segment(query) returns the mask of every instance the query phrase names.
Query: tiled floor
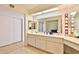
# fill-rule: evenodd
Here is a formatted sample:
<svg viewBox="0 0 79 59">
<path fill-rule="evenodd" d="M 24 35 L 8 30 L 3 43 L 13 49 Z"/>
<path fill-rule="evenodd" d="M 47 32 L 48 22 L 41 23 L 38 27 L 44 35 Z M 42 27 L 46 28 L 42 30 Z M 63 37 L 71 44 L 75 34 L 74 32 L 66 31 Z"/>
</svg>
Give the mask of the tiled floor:
<svg viewBox="0 0 79 59">
<path fill-rule="evenodd" d="M 29 46 L 24 47 L 22 44 L 23 43 L 15 43 L 17 44 L 13 44 L 5 47 L 0 48 L 0 53 L 3 54 L 48 54 L 46 52 L 39 50 L 33 47 Z"/>
</svg>

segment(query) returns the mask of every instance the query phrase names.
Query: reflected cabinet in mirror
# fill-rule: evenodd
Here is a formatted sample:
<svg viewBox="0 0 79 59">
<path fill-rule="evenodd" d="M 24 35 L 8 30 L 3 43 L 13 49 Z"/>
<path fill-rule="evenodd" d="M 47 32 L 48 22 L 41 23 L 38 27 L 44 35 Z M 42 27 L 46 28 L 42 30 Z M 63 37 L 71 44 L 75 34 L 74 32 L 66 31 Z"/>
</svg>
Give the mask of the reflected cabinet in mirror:
<svg viewBox="0 0 79 59">
<path fill-rule="evenodd" d="M 30 30 L 38 28 L 37 27 L 37 23 L 33 21 L 28 21 L 28 29 Z"/>
</svg>

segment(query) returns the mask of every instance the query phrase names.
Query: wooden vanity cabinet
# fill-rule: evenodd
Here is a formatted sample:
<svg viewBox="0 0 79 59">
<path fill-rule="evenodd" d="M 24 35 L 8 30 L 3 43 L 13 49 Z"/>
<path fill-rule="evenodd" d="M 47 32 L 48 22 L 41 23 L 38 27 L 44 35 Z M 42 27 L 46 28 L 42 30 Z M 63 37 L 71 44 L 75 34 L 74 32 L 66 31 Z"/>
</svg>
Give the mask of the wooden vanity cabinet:
<svg viewBox="0 0 79 59">
<path fill-rule="evenodd" d="M 36 37 L 35 39 L 36 36 L 29 34 L 27 36 L 28 45 L 29 44 L 32 46 L 36 46 Z"/>
<path fill-rule="evenodd" d="M 46 50 L 46 38 L 43 36 L 35 36 L 37 37 L 36 42 L 36 47 L 40 49 Z"/>
<path fill-rule="evenodd" d="M 54 37 L 44 36 L 40 35 L 36 35 L 30 34 L 29 36 L 29 33 L 27 37 L 28 41 L 28 45 L 29 44 L 33 46 L 42 50 L 44 50 L 51 53 L 59 54 L 63 54 L 63 41 L 62 40 L 64 39 Z"/>
</svg>

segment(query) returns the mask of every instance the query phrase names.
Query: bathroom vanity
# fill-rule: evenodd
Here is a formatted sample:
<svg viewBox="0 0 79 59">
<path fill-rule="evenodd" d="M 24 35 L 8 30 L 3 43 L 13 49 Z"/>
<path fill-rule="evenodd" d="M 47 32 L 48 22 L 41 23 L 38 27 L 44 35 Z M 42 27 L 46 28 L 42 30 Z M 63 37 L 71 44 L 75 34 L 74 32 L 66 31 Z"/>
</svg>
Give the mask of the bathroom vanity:
<svg viewBox="0 0 79 59">
<path fill-rule="evenodd" d="M 60 54 L 64 54 L 65 50 L 66 52 L 71 51 L 73 54 L 73 52 L 78 51 L 77 53 L 79 53 L 79 39 L 77 38 L 67 37 L 69 36 L 65 37 L 67 36 L 57 35 L 49 35 L 41 33 L 27 33 L 27 44 L 37 48 L 45 51 L 51 53 Z M 67 47 L 71 47 L 71 49 L 68 48 Z M 74 51 L 72 51 L 70 50 L 74 49 Z M 66 51 L 66 47 L 67 49 Z"/>
</svg>

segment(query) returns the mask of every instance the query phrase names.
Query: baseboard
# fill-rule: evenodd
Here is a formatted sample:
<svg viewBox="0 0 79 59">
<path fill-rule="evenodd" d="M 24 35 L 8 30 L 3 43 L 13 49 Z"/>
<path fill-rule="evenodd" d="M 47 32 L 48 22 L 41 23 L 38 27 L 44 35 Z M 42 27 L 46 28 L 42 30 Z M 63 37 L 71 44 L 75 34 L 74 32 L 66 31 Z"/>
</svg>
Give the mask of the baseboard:
<svg viewBox="0 0 79 59">
<path fill-rule="evenodd" d="M 8 46 L 19 43 L 19 42 L 23 42 L 21 41 L 16 41 L 18 42 L 14 42 L 3 46 L 0 46 L 0 48 L 2 48 Z"/>
</svg>

